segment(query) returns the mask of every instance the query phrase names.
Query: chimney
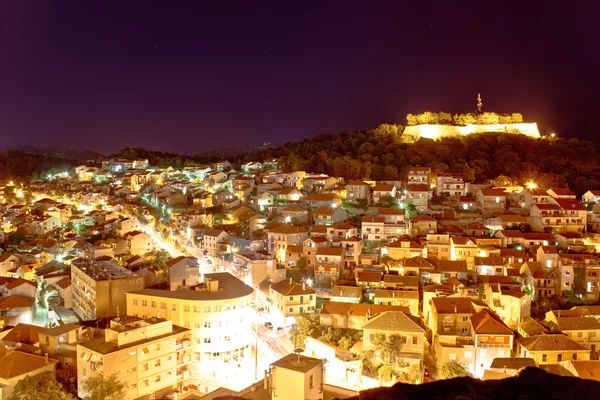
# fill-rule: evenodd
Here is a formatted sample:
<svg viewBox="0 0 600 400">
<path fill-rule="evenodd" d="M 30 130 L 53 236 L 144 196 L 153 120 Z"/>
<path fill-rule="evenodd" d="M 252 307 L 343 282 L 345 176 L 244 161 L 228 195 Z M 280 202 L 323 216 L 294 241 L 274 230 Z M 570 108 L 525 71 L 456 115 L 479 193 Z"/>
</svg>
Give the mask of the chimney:
<svg viewBox="0 0 600 400">
<path fill-rule="evenodd" d="M 219 291 L 219 284 L 218 280 L 209 280 L 205 283 L 207 284 L 207 288 L 209 292 L 215 292 Z"/>
<path fill-rule="evenodd" d="M 306 289 L 306 284 L 304 283 L 303 282 L 302 287 L 303 291 L 307 290 Z"/>
<path fill-rule="evenodd" d="M 454 304 L 454 313 L 457 313 L 457 306 L 458 305 Z"/>
<path fill-rule="evenodd" d="M 289 283 L 291 286 L 292 282 L 292 278 L 289 278 Z"/>
<path fill-rule="evenodd" d="M 44 354 L 45 363 L 48 364 L 49 362 L 49 357 L 47 352 L 45 353 Z"/>
</svg>

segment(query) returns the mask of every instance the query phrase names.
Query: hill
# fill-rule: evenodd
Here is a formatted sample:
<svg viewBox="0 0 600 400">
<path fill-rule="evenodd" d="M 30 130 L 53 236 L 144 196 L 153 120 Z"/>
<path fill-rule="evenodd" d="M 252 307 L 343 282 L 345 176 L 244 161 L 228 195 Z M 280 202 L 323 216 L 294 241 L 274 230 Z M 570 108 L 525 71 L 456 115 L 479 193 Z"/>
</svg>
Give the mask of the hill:
<svg viewBox="0 0 600 400">
<path fill-rule="evenodd" d="M 285 171 L 299 170 L 341 176 L 347 179 L 367 178 L 377 180 L 406 180 L 410 166 L 429 166 L 435 173 L 454 172 L 463 173 L 469 182 L 491 179 L 503 174 L 523 183 L 532 180 L 543 186 L 566 186 L 579 195 L 590 189 L 600 189 L 600 151 L 597 143 L 575 139 L 551 138 L 535 139 L 522 135 L 495 133 L 476 133 L 459 137 L 444 137 L 437 140 L 422 138 L 413 143 L 406 143 L 402 137 L 401 130 L 392 125 L 385 125 L 377 129 L 350 133 L 323 134 L 301 142 L 290 143 L 239 159 L 239 162 L 279 157 Z"/>
<path fill-rule="evenodd" d="M 84 163 L 91 160 L 95 161 L 100 157 L 104 157 L 100 153 L 85 149 L 80 149 L 75 147 L 59 148 L 40 148 L 29 145 L 20 145 L 7 148 L 3 151 L 13 150 L 32 155 L 47 156 L 74 162 L 74 163 L 78 164 Z"/>
</svg>

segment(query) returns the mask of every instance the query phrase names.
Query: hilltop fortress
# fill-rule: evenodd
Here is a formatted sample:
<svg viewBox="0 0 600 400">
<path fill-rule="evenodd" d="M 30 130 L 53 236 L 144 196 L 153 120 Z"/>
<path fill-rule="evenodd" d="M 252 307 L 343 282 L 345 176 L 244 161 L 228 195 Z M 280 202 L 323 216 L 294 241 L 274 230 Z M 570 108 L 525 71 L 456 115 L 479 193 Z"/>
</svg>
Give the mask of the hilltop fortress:
<svg viewBox="0 0 600 400">
<path fill-rule="evenodd" d="M 433 124 L 421 124 L 413 126 L 408 126 L 405 128 L 404 135 L 411 136 L 416 140 L 423 138 L 438 139 L 444 137 L 457 137 L 475 133 L 484 133 L 493 132 L 515 134 L 522 134 L 532 138 L 538 139 L 541 137 L 538 128 L 537 123 L 515 123 L 499 124 L 469 124 L 464 126 Z"/>
<path fill-rule="evenodd" d="M 407 126 L 404 131 L 404 135 L 415 140 L 422 138 L 436 139 L 444 137 L 457 137 L 474 133 L 484 133 L 493 132 L 500 133 L 523 134 L 531 138 L 539 139 L 541 137 L 536 123 L 524 123 L 521 113 L 504 114 L 500 114 L 492 112 L 483 112 L 483 102 L 480 94 L 477 95 L 477 112 L 451 115 L 450 113 L 442 112 L 432 112 L 428 111 L 421 114 L 407 114 Z"/>
</svg>

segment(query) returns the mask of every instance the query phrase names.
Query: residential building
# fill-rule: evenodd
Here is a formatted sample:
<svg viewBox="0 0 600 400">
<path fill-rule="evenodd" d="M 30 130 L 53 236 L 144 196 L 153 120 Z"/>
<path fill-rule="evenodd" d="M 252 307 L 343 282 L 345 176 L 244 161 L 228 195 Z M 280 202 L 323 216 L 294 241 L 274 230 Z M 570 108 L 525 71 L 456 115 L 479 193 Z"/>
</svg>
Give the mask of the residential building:
<svg viewBox="0 0 600 400">
<path fill-rule="evenodd" d="M 572 360 L 582 361 L 590 359 L 590 349 L 562 334 L 540 334 L 528 337 L 516 339 L 515 354 L 520 357 L 528 357 L 534 359 L 537 365 L 543 365 L 556 364 L 563 361 Z"/>
<path fill-rule="evenodd" d="M 410 219 L 410 231 L 413 236 L 420 236 L 429 234 L 436 233 L 438 229 L 438 221 L 434 218 L 425 214 L 417 215 Z"/>
<path fill-rule="evenodd" d="M 303 227 L 297 227 L 290 225 L 281 225 L 267 232 L 268 234 L 267 246 L 269 253 L 273 255 L 278 260 L 285 260 L 285 256 L 286 250 L 288 245 L 298 246 L 302 245 L 304 241 L 308 238 L 308 230 Z"/>
<path fill-rule="evenodd" d="M 0 398 L 6 399 L 12 394 L 17 383 L 28 376 L 34 376 L 43 373 L 48 372 L 55 377 L 57 360 L 50 359 L 46 356 L 41 356 L 28 353 L 3 347 L 0 347 L 0 383 Z"/>
<path fill-rule="evenodd" d="M 528 294 L 520 290 L 506 287 L 499 283 L 495 284 L 485 283 L 483 286 L 482 300 L 501 318 L 504 323 L 512 329 L 517 329 L 520 323 L 531 317 L 531 299 Z"/>
<path fill-rule="evenodd" d="M 332 289 L 332 294 L 330 300 L 336 302 L 343 302 L 359 304 L 362 299 L 363 295 L 363 291 L 362 287 L 350 286 L 346 286 L 334 285 Z"/>
<path fill-rule="evenodd" d="M 203 236 L 203 244 L 202 248 L 208 252 L 211 256 L 215 256 L 222 252 L 227 251 L 227 245 L 229 237 L 228 233 L 222 230 L 205 228 Z"/>
<path fill-rule="evenodd" d="M 378 242 L 385 239 L 384 231 L 385 223 L 385 218 L 381 216 L 362 216 L 361 233 L 362 240 Z"/>
<path fill-rule="evenodd" d="M 190 256 L 189 257 L 181 256 L 176 258 L 172 259 L 167 262 L 167 280 L 170 290 L 176 290 L 182 288 L 195 286 L 200 283 L 201 277 L 198 259 Z"/>
<path fill-rule="evenodd" d="M 347 196 L 347 200 L 354 203 L 360 200 L 364 200 L 368 201 L 370 196 L 370 185 L 360 180 L 355 180 L 350 182 L 346 184 Z"/>
<path fill-rule="evenodd" d="M 332 194 L 322 194 L 313 194 L 306 196 L 303 200 L 306 205 L 313 209 L 316 209 L 323 206 L 336 208 L 341 205 L 341 199 Z"/>
<path fill-rule="evenodd" d="M 132 231 L 125 234 L 125 238 L 129 252 L 130 254 L 143 256 L 146 253 L 154 249 L 154 244 L 153 240 L 150 235 L 144 232 L 138 231 Z"/>
<path fill-rule="evenodd" d="M 285 326 L 292 322 L 294 318 L 304 312 L 314 313 L 316 309 L 316 290 L 309 287 L 304 283 L 301 284 L 294 281 L 290 278 L 271 285 L 269 297 L 272 302 L 272 310 L 277 312 L 276 318 L 277 322 Z"/>
<path fill-rule="evenodd" d="M 426 256 L 426 248 L 422 245 L 408 236 L 403 236 L 396 241 L 388 245 L 382 249 L 382 255 L 386 255 L 395 260 L 398 260 L 416 257 L 422 257 Z"/>
<path fill-rule="evenodd" d="M 506 208 L 507 202 L 506 194 L 503 189 L 487 188 L 480 188 L 475 197 L 480 206 L 481 210 L 484 215 L 497 214 L 503 214 Z"/>
<path fill-rule="evenodd" d="M 402 361 L 410 363 L 419 363 L 422 361 L 425 345 L 427 340 L 425 336 L 426 330 L 419 317 L 400 311 L 384 311 L 366 320 L 362 326 L 363 334 L 363 349 L 369 349 L 374 347 L 373 342 L 377 334 L 390 335 L 399 335 L 401 339 L 402 349 Z"/>
<path fill-rule="evenodd" d="M 547 190 L 547 192 L 552 198 L 557 199 L 576 199 L 576 195 L 567 188 L 562 188 L 552 187 Z"/>
<path fill-rule="evenodd" d="M 137 275 L 131 271 L 113 263 L 105 263 L 101 264 L 92 262 L 85 263 L 72 263 L 71 268 L 71 278 L 73 309 L 82 320 L 89 320 L 114 316 L 126 309 L 126 303 L 125 292 L 143 289 L 144 285 L 144 278 Z"/>
<path fill-rule="evenodd" d="M 268 387 L 268 391 L 265 398 L 269 398 L 268 393 L 271 393 L 272 398 L 276 397 L 281 399 L 298 400 L 313 399 L 324 398 L 323 394 L 325 390 L 324 373 L 325 375 L 324 361 L 321 359 L 308 357 L 298 354 L 290 354 L 273 363 L 265 379 L 265 383 Z"/>
<path fill-rule="evenodd" d="M 459 173 L 445 173 L 436 176 L 436 195 L 440 196 L 444 194 L 451 196 L 465 196 L 466 194 L 465 182 L 463 174 Z"/>
<path fill-rule="evenodd" d="M 339 302 L 325 300 L 319 314 L 321 326 L 330 326 L 335 328 L 354 329 L 361 330 L 366 321 L 385 311 L 400 311 L 410 313 L 406 307 L 385 305 L 370 304 Z"/>
<path fill-rule="evenodd" d="M 530 210 L 534 204 L 547 204 L 552 202 L 552 197 L 545 191 L 541 189 L 525 189 L 518 194 L 518 198 L 517 200 L 520 207 L 526 210 Z"/>
<path fill-rule="evenodd" d="M 429 207 L 429 200 L 432 193 L 429 184 L 409 184 L 406 189 L 405 198 L 406 203 L 414 205 L 418 211 L 426 211 Z"/>
<path fill-rule="evenodd" d="M 560 317 L 562 310 L 557 311 L 558 317 L 553 313 L 548 311 L 546 320 L 552 331 L 559 331 L 578 343 L 584 345 L 592 350 L 592 352 L 596 352 L 596 350 L 600 350 L 600 320 L 588 317 L 574 317 L 570 316 L 564 317 Z"/>
<path fill-rule="evenodd" d="M 420 303 L 419 294 L 419 290 L 401 290 L 379 289 L 374 289 L 374 304 L 383 305 L 400 306 L 408 308 L 410 310 L 410 314 L 417 316 L 419 315 Z"/>
<path fill-rule="evenodd" d="M 348 218 L 347 212 L 341 207 L 322 206 L 317 209 L 313 212 L 315 224 L 320 225 L 327 225 L 327 226 L 344 221 Z"/>
<path fill-rule="evenodd" d="M 582 195 L 582 201 L 589 204 L 592 203 L 600 203 L 600 190 L 590 190 L 588 191 Z"/>
<path fill-rule="evenodd" d="M 431 299 L 431 313 L 428 326 L 432 331 L 434 337 L 439 335 L 450 336 L 454 336 L 471 337 L 471 332 L 470 317 L 476 313 L 475 309 L 470 298 L 462 297 L 437 297 Z"/>
<path fill-rule="evenodd" d="M 427 167 L 410 167 L 408 174 L 408 184 L 425 184 L 429 187 L 431 183 L 431 178 L 432 174 L 431 172 L 431 168 Z"/>
<path fill-rule="evenodd" d="M 541 204 L 534 204 L 531 208 L 530 223 L 533 230 L 540 232 L 553 232 L 557 233 L 564 232 L 581 232 L 585 231 L 587 223 L 587 209 L 580 203 L 566 199 L 554 199 L 555 203 Z"/>
<path fill-rule="evenodd" d="M 144 289 L 127 293 L 127 314 L 143 318 L 160 317 L 172 321 L 174 325 L 181 326 L 191 330 L 192 360 L 192 376 L 200 378 L 222 369 L 223 362 L 243 361 L 250 358 L 253 340 L 250 334 L 252 329 L 252 304 L 255 294 L 252 288 L 228 272 L 204 274 L 204 283 L 193 288 L 173 291 L 153 289 Z M 210 376 L 210 380 L 216 379 Z"/>
<path fill-rule="evenodd" d="M 390 199 L 392 203 L 396 202 L 397 191 L 396 186 L 389 184 L 377 184 L 373 189 L 373 204 L 381 204 L 385 199 Z"/>
<path fill-rule="evenodd" d="M 426 244 L 427 252 L 427 257 L 431 260 L 435 259 L 444 260 L 449 260 L 451 257 L 451 246 L 450 235 L 445 233 L 445 234 L 438 233 L 436 234 L 427 234 Z"/>
<path fill-rule="evenodd" d="M 83 398 L 87 396 L 84 385 L 87 379 L 101 374 L 107 376 L 115 374 L 126 384 L 128 390 L 125 399 L 135 399 L 147 395 L 154 395 L 157 391 L 167 388 L 181 388 L 183 380 L 189 378 L 189 365 L 191 361 L 190 348 L 190 330 L 174 325 L 171 321 L 158 318 L 141 319 L 135 317 L 127 316 L 122 318 L 116 318 L 110 321 L 110 326 L 104 330 L 104 335 L 82 343 L 77 343 L 77 370 L 78 396 Z"/>
<path fill-rule="evenodd" d="M 500 318 L 492 312 L 486 309 L 484 309 L 470 317 L 471 327 L 475 351 L 474 371 L 472 371 L 476 377 L 482 377 L 485 369 L 489 368 L 495 358 L 510 357 L 513 346 L 514 336 L 514 332 L 504 324 Z"/>
</svg>

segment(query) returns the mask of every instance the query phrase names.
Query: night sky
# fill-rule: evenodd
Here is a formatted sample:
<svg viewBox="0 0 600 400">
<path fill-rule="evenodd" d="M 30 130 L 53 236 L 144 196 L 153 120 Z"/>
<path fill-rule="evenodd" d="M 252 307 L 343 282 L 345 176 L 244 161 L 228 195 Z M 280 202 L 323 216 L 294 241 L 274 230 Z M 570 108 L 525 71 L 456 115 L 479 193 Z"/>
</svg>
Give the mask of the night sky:
<svg viewBox="0 0 600 400">
<path fill-rule="evenodd" d="M 456 112 L 475 110 L 477 92 L 481 93 L 486 111 L 521 112 L 526 121 L 538 121 L 543 134 L 556 130 L 561 136 L 595 139 L 600 94 L 597 10 L 594 1 L 389 1 L 214 2 L 204 1 L 54 1 L 0 0 L 0 147 L 23 144 L 45 147 L 77 146 L 107 153 L 128 146 L 192 154 L 216 148 L 255 145 L 267 141 L 277 144 L 309 138 L 317 134 L 372 128 L 383 122 L 405 123 L 405 113 L 430 110 Z"/>
</svg>

